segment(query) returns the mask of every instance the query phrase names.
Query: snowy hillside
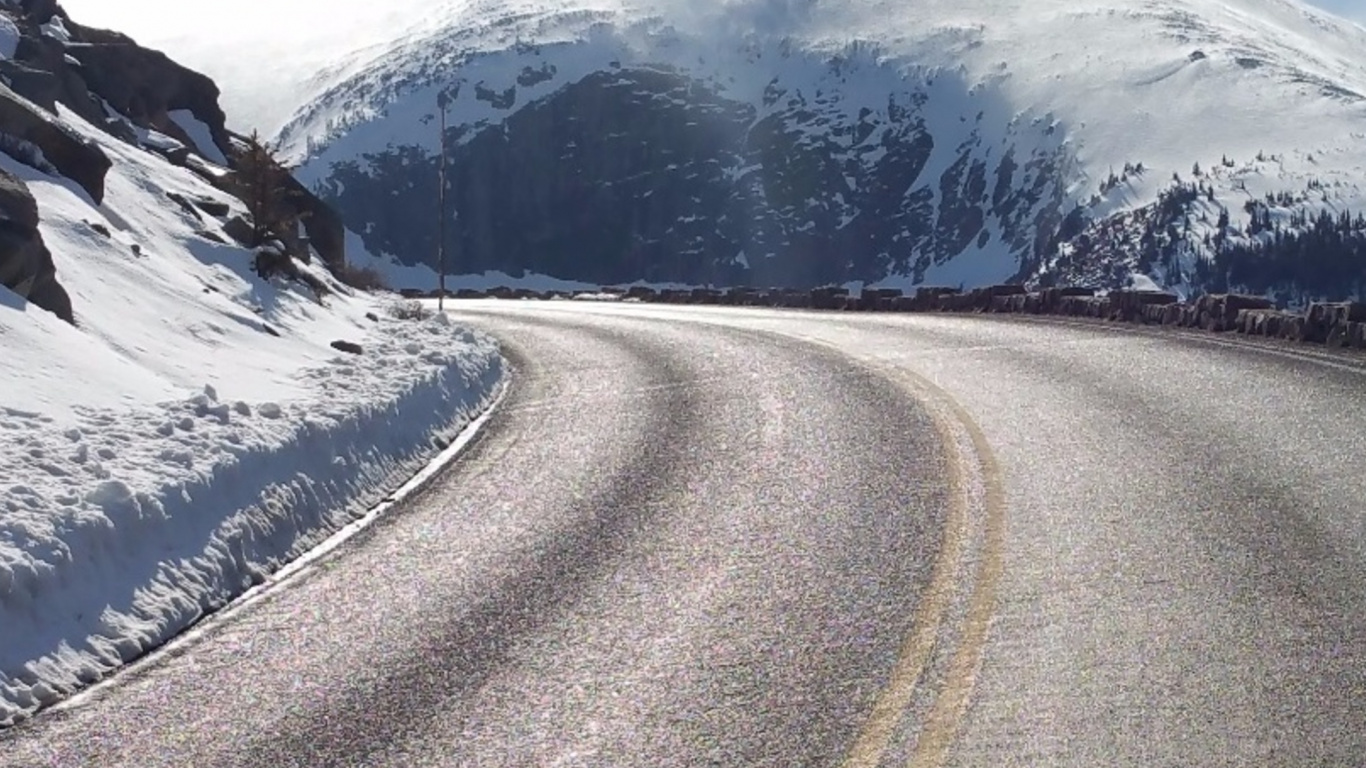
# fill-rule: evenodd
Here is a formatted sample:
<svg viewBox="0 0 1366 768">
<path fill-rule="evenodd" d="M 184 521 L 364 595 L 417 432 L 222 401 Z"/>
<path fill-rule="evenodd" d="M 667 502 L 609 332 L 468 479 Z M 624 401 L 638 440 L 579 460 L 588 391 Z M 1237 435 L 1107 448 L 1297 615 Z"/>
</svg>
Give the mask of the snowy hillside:
<svg viewBox="0 0 1366 768">
<path fill-rule="evenodd" d="M 1366 30 L 1291 0 L 950 0 L 773 2 L 681 5 L 462 3 L 440 7 L 389 45 L 371 49 L 315 82 L 319 94 L 279 135 L 289 156 L 304 161 L 303 178 L 337 206 L 370 247 L 411 265 L 435 252 L 430 196 L 435 190 L 436 94 L 451 96 L 452 202 L 458 214 L 449 245 L 474 269 L 547 271 L 558 278 L 717 282 L 812 282 L 890 278 L 889 282 L 980 283 L 1046 275 L 1068 251 L 1066 236 L 1152 205 L 1180 178 L 1189 183 L 1198 164 L 1234 239 L 1255 228 L 1246 201 L 1284 192 L 1304 200 L 1284 218 L 1362 210 L 1366 154 Z M 1173 284 L 1185 284 L 1210 251 L 1196 239 L 1151 272 Z M 1128 253 L 1090 254 L 1103 279 L 1142 265 Z"/>
<path fill-rule="evenodd" d="M 432 317 L 400 319 L 392 297 L 360 293 L 336 281 L 316 252 L 293 279 L 262 279 L 254 269 L 256 254 L 234 242 L 233 224 L 249 214 L 245 204 L 208 181 L 227 173 L 211 130 L 187 111 L 169 113 L 202 157 L 190 156 L 182 145 L 104 104 L 112 122 L 98 127 L 58 101 L 49 112 L 0 85 L 0 350 L 0 684 L 0 726 L 7 725 L 153 648 L 350 523 L 421 468 L 493 398 L 503 369 L 495 342 Z M 13 135 L 22 130 L 48 149 Z"/>
</svg>

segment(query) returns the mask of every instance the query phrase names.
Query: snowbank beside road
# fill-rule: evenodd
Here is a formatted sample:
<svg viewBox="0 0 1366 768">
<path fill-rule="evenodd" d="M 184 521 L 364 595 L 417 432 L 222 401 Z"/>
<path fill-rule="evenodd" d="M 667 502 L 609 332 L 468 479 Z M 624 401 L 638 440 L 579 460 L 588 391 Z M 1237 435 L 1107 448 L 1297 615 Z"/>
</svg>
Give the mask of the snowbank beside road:
<svg viewBox="0 0 1366 768">
<path fill-rule="evenodd" d="M 14 722 L 153 648 L 357 518 L 418 470 L 492 400 L 503 365 L 495 341 L 454 326 L 440 316 L 401 320 L 392 299 L 359 294 L 337 283 L 317 261 L 299 267 L 323 293 L 300 282 L 264 281 L 251 270 L 252 253 L 233 244 L 223 225 L 244 206 L 191 174 L 142 149 L 121 143 L 62 110 L 64 127 L 100 145 L 113 162 L 102 204 L 96 206 L 78 186 L 0 155 L 0 167 L 24 180 L 38 203 L 41 232 L 75 308 L 74 328 L 0 286 L 0 644 L 0 726 Z M 227 205 L 228 214 L 215 217 L 200 200 Z M 336 340 L 360 345 L 361 355 L 337 351 Z"/>
<path fill-rule="evenodd" d="M 434 321 L 384 321 L 367 342 L 364 356 L 343 355 L 299 373 L 316 396 L 285 404 L 222 399 L 213 388 L 179 402 L 129 410 L 78 408 L 71 427 L 41 414 L 0 407 L 0 478 L 0 668 L 0 724 L 47 704 L 153 648 L 256 583 L 354 519 L 418 469 L 488 403 L 502 371 L 493 341 Z"/>
</svg>

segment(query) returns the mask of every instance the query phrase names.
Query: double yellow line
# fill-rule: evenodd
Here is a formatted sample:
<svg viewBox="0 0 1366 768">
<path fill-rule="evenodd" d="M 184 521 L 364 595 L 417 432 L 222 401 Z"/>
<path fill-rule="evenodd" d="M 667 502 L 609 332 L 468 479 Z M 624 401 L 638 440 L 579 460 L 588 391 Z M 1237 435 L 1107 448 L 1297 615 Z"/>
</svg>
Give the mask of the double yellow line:
<svg viewBox="0 0 1366 768">
<path fill-rule="evenodd" d="M 842 768 L 877 768 L 881 763 L 926 673 L 941 635 L 952 630 L 944 624 L 958 586 L 958 578 L 971 538 L 973 478 L 979 479 L 983 487 L 984 521 L 979 559 L 958 641 L 943 682 L 921 730 L 908 764 L 910 768 L 937 768 L 945 763 L 966 712 L 982 660 L 1004 567 L 1005 505 L 1002 477 L 984 433 L 963 407 L 946 392 L 923 377 L 897 368 L 887 371 L 911 384 L 927 405 L 948 458 L 950 506 L 941 543 L 929 584 L 913 618 L 912 633 L 903 645 L 889 681 L 877 697 L 871 713 L 842 764 Z M 961 447 L 964 433 L 971 444 L 975 467 L 970 467 Z"/>
</svg>

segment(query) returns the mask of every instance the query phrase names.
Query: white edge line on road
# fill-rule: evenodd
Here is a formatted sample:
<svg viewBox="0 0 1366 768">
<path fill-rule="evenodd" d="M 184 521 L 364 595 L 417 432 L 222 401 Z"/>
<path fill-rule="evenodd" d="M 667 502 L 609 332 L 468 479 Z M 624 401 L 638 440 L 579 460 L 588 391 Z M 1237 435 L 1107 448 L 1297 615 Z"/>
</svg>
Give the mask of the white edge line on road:
<svg viewBox="0 0 1366 768">
<path fill-rule="evenodd" d="M 222 608 L 202 618 L 185 630 L 137 659 L 110 672 L 108 676 L 66 699 L 31 716 L 27 720 L 68 709 L 73 709 L 93 702 L 108 688 L 194 643 L 224 622 L 310 571 L 314 565 L 352 538 L 374 524 L 388 511 L 420 491 L 455 460 L 481 431 L 502 403 L 510 389 L 510 365 L 504 359 L 502 376 L 495 390 L 494 397 L 481 414 L 464 427 L 451 443 L 414 475 L 359 518 L 349 523 L 320 543 L 231 601 Z"/>
</svg>

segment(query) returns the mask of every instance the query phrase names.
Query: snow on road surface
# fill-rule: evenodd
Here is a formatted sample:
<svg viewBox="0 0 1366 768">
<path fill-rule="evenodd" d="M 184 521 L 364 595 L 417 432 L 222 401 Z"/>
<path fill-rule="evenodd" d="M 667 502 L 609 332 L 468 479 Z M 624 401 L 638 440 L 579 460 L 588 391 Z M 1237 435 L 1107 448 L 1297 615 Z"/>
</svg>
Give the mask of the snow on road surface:
<svg viewBox="0 0 1366 768">
<path fill-rule="evenodd" d="M 155 647 L 342 528 L 419 469 L 491 401 L 503 373 L 495 341 L 456 326 L 429 311 L 420 319 L 402 319 L 396 299 L 354 293 L 332 279 L 316 260 L 304 270 L 329 287 L 321 298 L 302 284 L 263 281 L 250 270 L 251 252 L 230 244 L 221 227 L 243 204 L 145 150 L 122 144 L 63 111 L 62 122 L 102 147 L 114 163 L 99 207 L 77 185 L 0 156 L 0 166 L 26 180 L 39 203 L 42 233 L 74 305 L 78 327 L 72 327 L 0 286 L 0 670 L 0 725 L 9 725 Z M 167 195 L 229 203 L 228 218 L 188 210 Z M 359 356 L 331 348 L 338 339 L 361 345 Z"/>
</svg>

